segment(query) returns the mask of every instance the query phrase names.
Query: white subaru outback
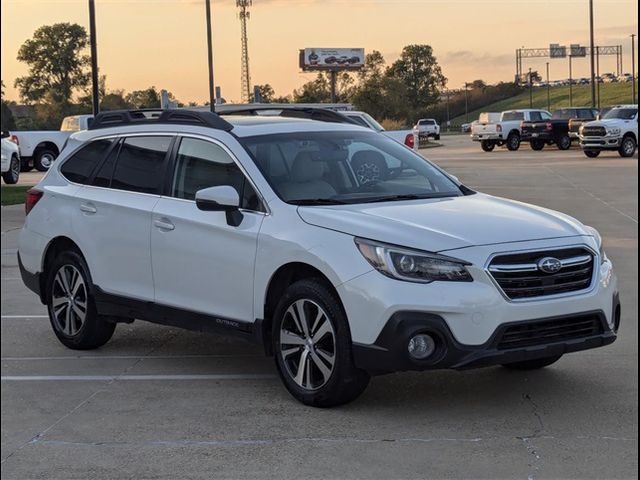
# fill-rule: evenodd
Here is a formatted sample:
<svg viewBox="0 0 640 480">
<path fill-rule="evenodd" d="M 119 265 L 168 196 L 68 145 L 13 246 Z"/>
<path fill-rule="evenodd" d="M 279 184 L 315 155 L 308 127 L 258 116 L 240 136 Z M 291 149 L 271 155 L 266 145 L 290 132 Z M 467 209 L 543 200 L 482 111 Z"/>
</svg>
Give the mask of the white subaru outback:
<svg viewBox="0 0 640 480">
<path fill-rule="evenodd" d="M 398 142 L 361 127 L 301 119 L 241 116 L 224 119 L 212 113 L 170 110 L 161 113 L 116 111 L 100 114 L 89 130 L 75 134 L 41 183 L 27 193 L 25 224 L 20 234 L 19 261 L 23 281 L 47 305 L 53 331 L 63 344 L 75 350 L 101 347 L 112 337 L 116 324 L 137 319 L 199 330 L 235 334 L 261 344 L 268 355 L 273 355 L 284 385 L 295 398 L 309 405 L 326 407 L 346 403 L 361 395 L 372 375 L 406 370 L 453 369 L 498 365 L 519 369 L 541 368 L 557 361 L 563 354 L 607 345 L 615 341 L 620 318 L 617 281 L 597 231 L 564 214 L 476 192 Z M 354 173 L 354 164 L 376 164 L 380 170 L 375 179 Z"/>
</svg>

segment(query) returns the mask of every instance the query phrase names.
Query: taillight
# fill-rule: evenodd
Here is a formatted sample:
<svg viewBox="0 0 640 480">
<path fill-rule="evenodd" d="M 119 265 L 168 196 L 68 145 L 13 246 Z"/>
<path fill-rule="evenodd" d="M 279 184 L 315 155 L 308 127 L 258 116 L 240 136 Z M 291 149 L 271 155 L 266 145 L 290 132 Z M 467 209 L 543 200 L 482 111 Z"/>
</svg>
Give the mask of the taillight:
<svg viewBox="0 0 640 480">
<path fill-rule="evenodd" d="M 17 145 L 19 145 L 19 140 L 17 136 L 15 135 L 10 135 L 9 140 L 13 142 Z"/>
<path fill-rule="evenodd" d="M 412 149 L 414 148 L 415 144 L 414 134 L 412 133 L 408 134 L 407 133 L 404 144 L 408 147 Z"/>
<path fill-rule="evenodd" d="M 43 192 L 34 188 L 30 188 L 32 189 L 27 190 L 26 194 L 25 209 L 25 214 L 28 215 L 42 197 L 43 196 Z"/>
<path fill-rule="evenodd" d="M 502 126 L 499 124 L 497 124 L 496 127 L 496 132 L 502 132 Z"/>
<path fill-rule="evenodd" d="M 553 127 L 552 128 L 552 123 L 548 122 L 546 124 L 546 130 L 551 131 Z"/>
</svg>

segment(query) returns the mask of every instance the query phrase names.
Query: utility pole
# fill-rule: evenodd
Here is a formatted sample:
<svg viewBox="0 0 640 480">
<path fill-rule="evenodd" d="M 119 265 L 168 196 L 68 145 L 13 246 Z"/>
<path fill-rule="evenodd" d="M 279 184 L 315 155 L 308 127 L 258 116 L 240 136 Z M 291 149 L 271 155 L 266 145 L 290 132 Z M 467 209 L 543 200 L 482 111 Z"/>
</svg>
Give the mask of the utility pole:
<svg viewBox="0 0 640 480">
<path fill-rule="evenodd" d="M 550 63 L 546 61 L 546 80 L 547 100 L 547 110 L 550 111 L 550 80 L 549 69 Z"/>
<path fill-rule="evenodd" d="M 469 121 L 468 108 L 468 88 L 467 90 L 468 85 L 466 81 L 464 84 L 465 96 L 465 113 L 466 123 L 470 122 Z"/>
<path fill-rule="evenodd" d="M 249 68 L 248 44 L 247 29 L 247 21 L 250 17 L 250 13 L 248 9 L 252 4 L 252 0 L 236 0 L 236 4 L 240 9 L 239 17 L 241 22 L 241 97 L 243 102 L 249 102 L 251 93 L 250 75 Z"/>
<path fill-rule="evenodd" d="M 572 66 L 572 55 L 569 55 L 569 86 L 570 106 L 573 106 L 572 92 L 573 88 Z M 593 106 L 595 106 L 595 102 L 596 101 L 591 102 L 594 104 Z"/>
<path fill-rule="evenodd" d="M 636 87 L 635 60 L 635 39 L 636 35 L 635 34 L 631 34 L 632 46 L 632 103 L 635 104 L 636 102 Z"/>
<path fill-rule="evenodd" d="M 450 118 L 449 99 L 449 91 L 447 88 L 446 93 L 446 108 L 447 128 L 447 132 L 449 132 L 450 124 Z"/>
<path fill-rule="evenodd" d="M 210 112 L 215 112 L 215 104 L 214 81 L 213 53 L 212 36 L 212 30 L 211 9 L 210 0 L 205 0 L 206 12 L 207 41 L 208 72 L 209 94 Z"/>
<path fill-rule="evenodd" d="M 98 114 L 100 109 L 99 100 L 99 79 L 98 74 L 97 51 L 96 29 L 95 14 L 95 4 L 94 0 L 89 0 L 89 16 L 90 38 L 91 64 L 92 88 L 92 102 L 93 114 L 94 116 Z"/>
<path fill-rule="evenodd" d="M 599 62 L 600 50 L 599 52 L 600 47 L 598 45 L 596 48 L 596 68 L 597 76 L 596 74 L 597 90 L 597 107 L 599 110 L 600 106 L 600 81 L 599 83 L 600 73 Z"/>
<path fill-rule="evenodd" d="M 590 34 L 590 63 L 591 85 L 591 106 L 594 107 L 596 106 L 596 96 L 595 73 L 595 64 L 594 31 L 593 4 L 593 0 L 589 0 L 589 12 Z"/>
<path fill-rule="evenodd" d="M 533 108 L 533 93 L 532 88 L 533 90 L 532 79 L 532 70 L 533 69 L 529 68 L 528 76 L 529 96 L 529 108 Z"/>
</svg>

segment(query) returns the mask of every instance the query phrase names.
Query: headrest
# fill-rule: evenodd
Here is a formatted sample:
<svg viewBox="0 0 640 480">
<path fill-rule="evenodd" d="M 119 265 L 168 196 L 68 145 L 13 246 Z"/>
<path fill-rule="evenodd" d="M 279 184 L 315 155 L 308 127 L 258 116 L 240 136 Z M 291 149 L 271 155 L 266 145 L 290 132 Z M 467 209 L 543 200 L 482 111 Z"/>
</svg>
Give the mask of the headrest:
<svg viewBox="0 0 640 480">
<path fill-rule="evenodd" d="M 300 183 L 321 180 L 324 173 L 324 163 L 320 162 L 314 161 L 311 152 L 298 152 L 293 163 L 290 176 L 292 181 Z"/>
</svg>

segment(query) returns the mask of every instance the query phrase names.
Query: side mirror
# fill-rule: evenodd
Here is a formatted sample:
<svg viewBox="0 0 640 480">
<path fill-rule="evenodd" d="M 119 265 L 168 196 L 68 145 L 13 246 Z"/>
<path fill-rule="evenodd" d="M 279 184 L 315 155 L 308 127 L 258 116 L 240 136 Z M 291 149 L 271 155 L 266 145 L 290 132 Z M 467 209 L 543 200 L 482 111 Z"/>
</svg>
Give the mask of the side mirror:
<svg viewBox="0 0 640 480">
<path fill-rule="evenodd" d="M 240 201 L 239 195 L 235 188 L 227 185 L 204 188 L 196 192 L 195 199 L 197 208 L 203 211 L 221 211 L 226 213 L 227 223 L 231 226 L 239 226 L 242 220 L 243 216 L 239 209 Z"/>
</svg>

